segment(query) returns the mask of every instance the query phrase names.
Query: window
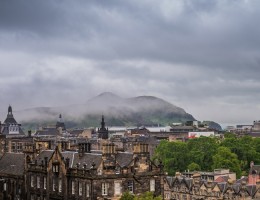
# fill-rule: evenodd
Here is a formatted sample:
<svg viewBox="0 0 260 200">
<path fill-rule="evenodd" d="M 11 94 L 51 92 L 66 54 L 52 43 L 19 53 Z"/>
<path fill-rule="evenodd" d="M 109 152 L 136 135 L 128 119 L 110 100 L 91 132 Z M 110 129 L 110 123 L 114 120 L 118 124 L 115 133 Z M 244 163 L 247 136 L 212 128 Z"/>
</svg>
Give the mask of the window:
<svg viewBox="0 0 260 200">
<path fill-rule="evenodd" d="M 38 175 L 36 178 L 36 182 L 37 188 L 40 188 L 40 177 Z"/>
<path fill-rule="evenodd" d="M 11 143 L 11 148 L 12 152 L 16 152 L 16 143 L 14 142 Z"/>
<path fill-rule="evenodd" d="M 102 195 L 108 195 L 108 183 L 102 183 Z"/>
<path fill-rule="evenodd" d="M 7 191 L 7 183 L 4 183 L 3 187 L 4 191 Z"/>
<path fill-rule="evenodd" d="M 59 179 L 58 189 L 59 187 L 58 191 L 59 189 L 59 193 L 63 192 L 62 191 L 62 179 Z"/>
<path fill-rule="evenodd" d="M 20 152 L 22 151 L 22 143 L 17 143 L 17 151 Z"/>
<path fill-rule="evenodd" d="M 75 194 L 75 181 L 72 181 L 71 184 L 71 193 L 74 194 Z"/>
<path fill-rule="evenodd" d="M 153 192 L 155 191 L 155 179 L 150 179 L 150 191 Z"/>
<path fill-rule="evenodd" d="M 90 186 L 87 182 L 86 185 L 86 197 L 90 197 Z"/>
<path fill-rule="evenodd" d="M 170 199 L 170 194 L 169 193 L 165 193 L 165 199 Z"/>
<path fill-rule="evenodd" d="M 134 188 L 133 181 L 128 181 L 128 190 L 131 194 L 132 193 L 134 192 Z"/>
<path fill-rule="evenodd" d="M 46 177 L 44 177 L 43 180 L 43 188 L 46 189 L 47 181 Z"/>
<path fill-rule="evenodd" d="M 33 194 L 31 194 L 31 198 L 29 199 L 34 200 L 35 200 L 35 198 Z"/>
<path fill-rule="evenodd" d="M 34 177 L 35 176 L 31 175 L 31 187 L 34 187 Z"/>
<path fill-rule="evenodd" d="M 79 196 L 82 196 L 82 182 L 79 182 L 78 188 L 78 192 Z"/>
<path fill-rule="evenodd" d="M 114 185 L 114 190 L 115 188 L 114 194 L 117 195 L 121 195 L 121 183 L 119 182 L 115 182 Z"/>
<path fill-rule="evenodd" d="M 56 191 L 56 179 L 53 179 L 53 191 Z"/>
<path fill-rule="evenodd" d="M 55 173 L 59 173 L 59 165 L 55 163 L 55 164 L 52 165 L 52 171 Z"/>
</svg>

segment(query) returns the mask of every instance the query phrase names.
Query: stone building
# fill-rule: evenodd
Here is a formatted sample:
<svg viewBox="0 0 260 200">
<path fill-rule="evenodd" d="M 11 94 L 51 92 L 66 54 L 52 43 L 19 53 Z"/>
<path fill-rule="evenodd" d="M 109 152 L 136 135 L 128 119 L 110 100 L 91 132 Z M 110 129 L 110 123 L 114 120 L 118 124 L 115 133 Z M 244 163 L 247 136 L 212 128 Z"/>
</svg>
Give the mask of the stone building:
<svg viewBox="0 0 260 200">
<path fill-rule="evenodd" d="M 56 150 L 44 150 L 37 152 L 35 144 L 28 144 L 24 146 L 23 153 L 5 153 L 0 160 L 0 199 L 23 199 L 34 200 L 62 199 L 66 200 L 73 199 L 119 199 L 124 192 L 128 191 L 134 194 L 140 194 L 151 190 L 155 195 L 159 195 L 163 193 L 163 167 L 161 164 L 157 165 L 151 161 L 148 149 L 148 145 L 143 143 L 135 143 L 133 152 L 120 152 L 112 142 L 103 142 L 102 151 L 91 151 L 91 143 L 78 143 L 78 151 L 62 151 L 61 145 L 57 145 Z"/>
<path fill-rule="evenodd" d="M 24 154 L 22 153 L 5 153 L 0 159 L 0 199 L 2 200 L 17 199 L 15 200 L 24 199 L 25 193 L 25 188 L 24 165 L 25 164 L 24 159 Z"/>
<path fill-rule="evenodd" d="M 192 178 L 185 177 L 181 176 L 171 177 L 166 177 L 164 181 L 164 199 L 179 200 L 239 200 L 243 200 L 260 199 L 260 183 L 258 182 L 254 185 L 247 183 L 246 179 L 238 180 L 234 182 L 230 180 L 222 182 L 208 181 L 201 179 L 200 174 L 194 174 Z"/>
<path fill-rule="evenodd" d="M 31 137 L 28 137 L 26 136 L 21 128 L 21 124 L 17 123 L 13 115 L 12 108 L 13 107 L 9 106 L 7 116 L 3 124 L 0 121 L 0 154 L 6 152 L 22 152 L 23 147 L 24 143 L 31 141 Z"/>
<path fill-rule="evenodd" d="M 54 150 L 47 150 L 42 152 L 31 162 L 27 163 L 26 182 L 27 199 L 119 199 L 123 192 L 128 191 L 135 194 L 140 194 L 146 191 L 153 191 L 156 195 L 160 195 L 162 191 L 163 170 L 161 165 L 157 166 L 150 160 L 147 145 L 145 144 L 136 144 L 134 153 L 117 152 L 114 143 L 103 144 L 103 151 L 99 153 L 92 153 L 90 143 L 81 143 L 78 152 L 72 151 L 66 151 L 62 152 L 57 148 Z"/>
</svg>

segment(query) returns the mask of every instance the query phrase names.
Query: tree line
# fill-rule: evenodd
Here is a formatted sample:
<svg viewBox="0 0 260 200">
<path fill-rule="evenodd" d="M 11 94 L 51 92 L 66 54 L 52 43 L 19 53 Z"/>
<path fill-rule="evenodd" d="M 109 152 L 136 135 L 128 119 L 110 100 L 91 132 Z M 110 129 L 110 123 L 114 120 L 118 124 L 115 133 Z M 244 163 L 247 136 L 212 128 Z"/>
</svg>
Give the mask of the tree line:
<svg viewBox="0 0 260 200">
<path fill-rule="evenodd" d="M 229 133 L 225 133 L 224 138 L 214 137 L 202 137 L 191 139 L 186 142 L 171 142 L 164 140 L 160 142 L 155 151 L 154 159 L 163 161 L 164 166 L 169 175 L 175 175 L 176 172 L 182 172 L 186 170 L 195 171 L 201 170 L 202 171 L 211 171 L 215 169 L 223 168 L 230 169 L 230 171 L 235 172 L 239 179 L 242 175 L 247 175 L 250 167 L 250 163 L 252 160 L 256 164 L 260 164 L 260 138 L 253 138 L 249 136 L 237 137 L 233 134 Z"/>
</svg>

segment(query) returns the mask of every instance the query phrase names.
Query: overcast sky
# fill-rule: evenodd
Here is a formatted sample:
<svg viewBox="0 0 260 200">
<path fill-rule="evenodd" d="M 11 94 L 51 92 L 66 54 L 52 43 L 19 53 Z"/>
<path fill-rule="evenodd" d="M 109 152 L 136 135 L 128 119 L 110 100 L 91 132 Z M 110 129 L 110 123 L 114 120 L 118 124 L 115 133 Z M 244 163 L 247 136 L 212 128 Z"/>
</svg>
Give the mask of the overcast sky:
<svg viewBox="0 0 260 200">
<path fill-rule="evenodd" d="M 164 99 L 175 105 L 180 106 L 199 120 L 213 120 L 222 124 L 252 124 L 254 120 L 260 120 L 260 0 L 114 0 L 95 0 L 91 1 L 81 0 L 0 0 L 0 7 L 0 110 L 1 122 L 6 117 L 8 104 L 12 105 L 14 111 L 39 106 L 56 106 L 83 103 L 102 92 L 111 91 L 122 97 L 131 97 L 141 95 L 153 95 Z"/>
</svg>

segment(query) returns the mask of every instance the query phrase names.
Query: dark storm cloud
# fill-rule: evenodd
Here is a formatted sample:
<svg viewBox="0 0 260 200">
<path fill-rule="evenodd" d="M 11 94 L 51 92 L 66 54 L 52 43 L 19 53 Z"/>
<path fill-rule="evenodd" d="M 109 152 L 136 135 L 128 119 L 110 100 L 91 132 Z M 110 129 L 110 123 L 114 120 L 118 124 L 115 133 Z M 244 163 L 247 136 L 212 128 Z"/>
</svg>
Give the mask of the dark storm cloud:
<svg viewBox="0 0 260 200">
<path fill-rule="evenodd" d="M 248 114 L 243 120 L 251 121 L 258 116 L 260 107 L 258 102 L 260 91 L 260 83 L 259 79 L 260 69 L 260 28 L 257 24 L 257 20 L 260 16 L 260 0 L 166 0 L 158 1 L 152 0 L 110 1 L 102 0 L 98 1 L 22 0 L 18 1 L 10 0 L 0 1 L 0 53 L 1 69 L 0 80 L 1 102 L 6 105 L 10 103 L 17 104 L 19 108 L 41 105 L 49 106 L 70 103 L 84 102 L 90 97 L 104 91 L 111 91 L 125 96 L 144 95 L 157 95 L 185 108 L 199 118 L 209 118 L 227 121 L 234 116 L 227 113 L 222 120 L 222 114 L 209 110 L 216 105 L 223 110 L 233 109 L 235 105 L 238 110 L 246 104 L 250 104 L 251 108 L 245 108 L 253 113 L 251 119 Z M 208 112 L 203 111 L 202 104 L 208 108 Z"/>
</svg>

